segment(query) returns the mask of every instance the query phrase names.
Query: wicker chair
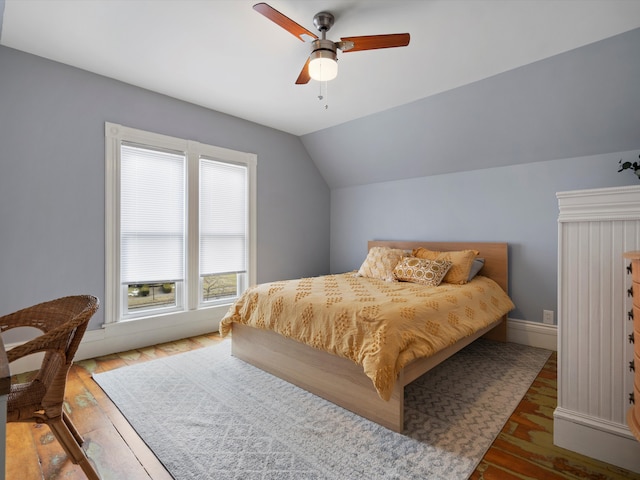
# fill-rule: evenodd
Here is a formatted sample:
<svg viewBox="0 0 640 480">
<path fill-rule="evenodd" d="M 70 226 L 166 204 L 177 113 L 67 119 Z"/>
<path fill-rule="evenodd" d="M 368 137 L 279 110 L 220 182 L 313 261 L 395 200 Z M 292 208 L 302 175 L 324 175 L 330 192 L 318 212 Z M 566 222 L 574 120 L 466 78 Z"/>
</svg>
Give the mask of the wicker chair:
<svg viewBox="0 0 640 480">
<path fill-rule="evenodd" d="M 25 343 L 7 351 L 8 363 L 37 352 L 45 352 L 41 367 L 30 382 L 12 384 L 7 403 L 7 422 L 46 423 L 73 463 L 79 465 L 90 480 L 100 479 L 81 447 L 83 440 L 63 408 L 67 375 L 74 356 L 90 319 L 99 307 L 99 301 L 95 296 L 81 295 L 61 298 L 26 308 L 0 318 L 0 332 L 19 327 L 34 327 L 41 330 L 43 334 Z"/>
</svg>

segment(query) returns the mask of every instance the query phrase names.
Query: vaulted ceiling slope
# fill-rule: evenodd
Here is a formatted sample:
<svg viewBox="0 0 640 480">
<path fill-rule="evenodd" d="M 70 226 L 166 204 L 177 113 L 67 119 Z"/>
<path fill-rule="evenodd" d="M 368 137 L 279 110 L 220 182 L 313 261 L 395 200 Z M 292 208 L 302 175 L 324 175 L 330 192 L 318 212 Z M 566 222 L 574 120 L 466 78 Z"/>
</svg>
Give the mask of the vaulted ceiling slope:
<svg viewBox="0 0 640 480">
<path fill-rule="evenodd" d="M 335 188 L 480 169 L 617 152 L 640 150 L 640 28 L 461 87 L 379 113 L 302 136 L 303 143 L 331 188 Z M 576 163 L 575 175 L 580 177 L 580 165 Z M 638 160 L 636 155 L 624 160 Z"/>
<path fill-rule="evenodd" d="M 409 47 L 339 54 L 339 78 L 328 83 L 322 102 L 317 99 L 321 87 L 315 80 L 306 85 L 293 84 L 308 55 L 310 47 L 251 9 L 256 0 L 90 0 L 0 0 L 0 40 L 1 44 L 298 135 L 304 135 L 435 95 L 640 27 L 640 0 L 385 0 L 269 0 L 270 5 L 313 32 L 313 15 L 326 9 L 337 17 L 328 37 L 335 40 L 343 36 L 410 32 L 411 40 Z"/>
</svg>

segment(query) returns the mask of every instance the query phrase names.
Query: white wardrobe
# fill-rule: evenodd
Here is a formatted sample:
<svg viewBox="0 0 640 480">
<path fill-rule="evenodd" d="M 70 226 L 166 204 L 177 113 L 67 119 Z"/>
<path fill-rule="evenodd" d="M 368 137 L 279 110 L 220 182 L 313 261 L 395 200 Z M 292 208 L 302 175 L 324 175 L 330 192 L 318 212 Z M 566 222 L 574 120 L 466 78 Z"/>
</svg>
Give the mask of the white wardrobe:
<svg viewBox="0 0 640 480">
<path fill-rule="evenodd" d="M 631 405 L 634 376 L 633 368 L 640 368 L 630 363 L 634 357 L 634 346 L 629 337 L 633 330 L 633 322 L 629 315 L 634 301 L 627 292 L 632 283 L 631 275 L 627 272 L 628 259 L 622 257 L 626 251 L 640 250 L 640 186 L 634 186 L 562 192 L 557 193 L 559 208 L 558 247 L 558 404 L 554 414 L 554 443 L 559 446 L 640 473 L 640 445 L 627 426 L 626 415 Z"/>
</svg>

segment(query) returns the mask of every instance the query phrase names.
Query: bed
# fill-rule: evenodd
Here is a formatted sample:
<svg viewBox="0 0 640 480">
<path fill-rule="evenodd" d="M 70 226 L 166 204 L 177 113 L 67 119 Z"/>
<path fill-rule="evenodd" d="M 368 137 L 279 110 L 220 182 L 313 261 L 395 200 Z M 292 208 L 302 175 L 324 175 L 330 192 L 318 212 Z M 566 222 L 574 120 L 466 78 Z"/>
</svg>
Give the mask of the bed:
<svg viewBox="0 0 640 480">
<path fill-rule="evenodd" d="M 303 296 L 308 294 L 301 282 L 323 281 L 328 292 L 325 304 L 315 310 L 328 310 L 341 299 L 346 285 L 362 297 L 360 301 L 367 302 L 370 291 L 366 288 L 383 290 L 390 300 L 378 304 L 387 309 L 395 302 L 405 312 L 416 309 L 405 303 L 408 297 L 421 295 L 420 287 L 409 286 L 411 293 L 395 293 L 399 285 L 364 279 L 366 286 L 362 287 L 353 272 L 338 275 L 295 280 L 297 288 L 296 298 L 285 304 L 281 295 L 292 281 L 274 282 L 249 289 L 231 308 L 221 323 L 221 335 L 232 333 L 232 355 L 370 420 L 394 431 L 402 432 L 404 423 L 404 387 L 452 355 L 482 336 L 495 341 L 506 341 L 506 313 L 514 307 L 506 294 L 508 286 L 508 249 L 506 243 L 369 241 L 369 251 L 381 247 L 412 252 L 419 248 L 443 252 L 475 250 L 484 260 L 484 265 L 478 276 L 467 284 L 477 292 L 495 288 L 499 293 L 492 290 L 491 301 L 479 300 L 484 309 L 489 305 L 491 318 L 485 319 L 472 329 L 465 324 L 459 337 L 444 344 L 427 340 L 429 345 L 425 346 L 415 341 L 405 341 L 405 337 L 413 339 L 414 335 L 398 334 L 402 343 L 420 345 L 416 351 L 401 351 L 404 356 L 389 367 L 367 363 L 372 347 L 356 349 L 352 337 L 340 338 L 335 332 L 338 321 L 332 323 L 333 333 L 324 335 L 332 340 L 324 346 L 321 341 L 313 341 L 317 336 L 307 334 L 309 340 L 299 340 L 291 331 L 292 317 L 298 317 L 295 322 L 305 322 L 305 310 L 287 310 L 287 306 L 294 302 L 304 305 Z M 258 300 L 261 287 L 264 293 L 278 300 L 269 304 L 271 311 L 260 314 Z M 274 325 L 272 319 L 276 303 L 279 312 L 289 312 L 286 327 Z M 451 295 L 476 297 L 458 286 L 447 286 L 442 289 L 453 288 Z M 334 343 L 347 345 L 347 353 L 339 352 L 333 347 Z M 392 376 L 391 384 L 386 381 L 387 373 Z M 386 373 L 378 376 L 372 375 L 372 371 Z M 253 315 L 253 325 L 249 319 Z"/>
</svg>

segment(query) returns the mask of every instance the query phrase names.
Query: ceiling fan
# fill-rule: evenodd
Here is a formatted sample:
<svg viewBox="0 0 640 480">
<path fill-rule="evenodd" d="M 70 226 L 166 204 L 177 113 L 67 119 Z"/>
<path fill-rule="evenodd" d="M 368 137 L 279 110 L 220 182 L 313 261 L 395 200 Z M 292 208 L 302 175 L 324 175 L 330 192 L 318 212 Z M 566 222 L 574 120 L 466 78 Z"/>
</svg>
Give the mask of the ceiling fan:
<svg viewBox="0 0 640 480">
<path fill-rule="evenodd" d="M 313 23 L 321 34 L 321 38 L 265 3 L 257 3 L 252 7 L 256 11 L 286 30 L 304 42 L 311 39 L 311 53 L 297 79 L 295 84 L 307 84 L 310 79 L 321 81 L 328 81 L 334 79 L 337 75 L 337 49 L 348 52 L 407 46 L 410 41 L 410 33 L 344 37 L 337 42 L 326 39 L 326 33 L 334 24 L 334 16 L 328 12 L 319 12 L 314 16 Z"/>
</svg>

